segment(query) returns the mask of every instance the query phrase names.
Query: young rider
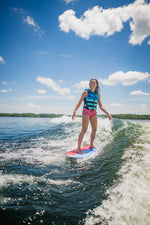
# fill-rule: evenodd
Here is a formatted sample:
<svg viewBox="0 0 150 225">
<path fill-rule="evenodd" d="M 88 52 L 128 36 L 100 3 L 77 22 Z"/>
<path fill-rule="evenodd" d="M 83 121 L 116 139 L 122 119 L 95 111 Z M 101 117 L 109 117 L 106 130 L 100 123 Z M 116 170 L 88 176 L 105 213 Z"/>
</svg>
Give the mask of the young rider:
<svg viewBox="0 0 150 225">
<path fill-rule="evenodd" d="M 111 120 L 112 117 L 111 116 L 106 110 L 103 106 L 100 98 L 99 87 L 98 81 L 95 79 L 91 79 L 89 83 L 89 89 L 85 89 L 85 91 L 83 92 L 81 97 L 77 104 L 73 113 L 72 117 L 73 121 L 76 115 L 76 112 L 80 106 L 83 100 L 84 100 L 84 105 L 82 113 L 82 129 L 79 135 L 78 140 L 78 145 L 77 150 L 78 152 L 83 154 L 83 151 L 79 148 L 81 148 L 81 145 L 84 135 L 86 132 L 90 121 L 91 126 L 92 130 L 90 138 L 90 145 L 91 149 L 93 147 L 93 143 L 97 129 L 97 113 L 96 111 L 97 107 L 97 103 L 102 111 L 107 114 L 108 118 Z"/>
</svg>

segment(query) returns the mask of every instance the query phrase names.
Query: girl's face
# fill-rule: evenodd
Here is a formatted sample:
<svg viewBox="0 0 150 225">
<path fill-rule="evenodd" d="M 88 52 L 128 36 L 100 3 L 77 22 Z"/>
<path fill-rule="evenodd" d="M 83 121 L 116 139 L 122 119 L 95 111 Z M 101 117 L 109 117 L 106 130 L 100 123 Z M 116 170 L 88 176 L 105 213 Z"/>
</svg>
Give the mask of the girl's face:
<svg viewBox="0 0 150 225">
<path fill-rule="evenodd" d="M 91 90 L 95 90 L 97 86 L 96 79 L 95 81 L 94 79 L 90 81 L 89 86 Z"/>
</svg>

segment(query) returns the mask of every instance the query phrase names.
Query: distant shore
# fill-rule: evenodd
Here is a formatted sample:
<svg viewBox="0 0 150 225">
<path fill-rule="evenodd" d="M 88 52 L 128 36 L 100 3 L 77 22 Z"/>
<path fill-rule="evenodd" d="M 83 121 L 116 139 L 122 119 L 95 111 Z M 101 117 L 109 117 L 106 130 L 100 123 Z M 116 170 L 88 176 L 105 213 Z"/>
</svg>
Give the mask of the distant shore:
<svg viewBox="0 0 150 225">
<path fill-rule="evenodd" d="M 0 117 L 40 117 L 38 118 L 43 117 L 53 118 L 61 117 L 65 114 L 53 114 L 55 113 L 50 114 L 42 113 L 38 114 L 32 113 L 0 113 Z M 150 120 L 150 115 L 146 115 L 130 114 L 112 114 L 112 118 L 125 119 L 130 119 L 145 120 Z M 104 115 L 100 115 L 100 117 L 105 117 L 103 118 L 107 117 Z"/>
<path fill-rule="evenodd" d="M 38 114 L 32 113 L 0 113 L 0 117 L 51 117 L 49 118 L 57 117 L 61 117 L 65 114 L 50 114 L 42 113 Z"/>
<path fill-rule="evenodd" d="M 150 120 L 150 115 L 145 115 L 131 114 L 112 114 L 113 119 L 114 118 L 123 119 L 130 119 L 145 120 Z"/>
</svg>

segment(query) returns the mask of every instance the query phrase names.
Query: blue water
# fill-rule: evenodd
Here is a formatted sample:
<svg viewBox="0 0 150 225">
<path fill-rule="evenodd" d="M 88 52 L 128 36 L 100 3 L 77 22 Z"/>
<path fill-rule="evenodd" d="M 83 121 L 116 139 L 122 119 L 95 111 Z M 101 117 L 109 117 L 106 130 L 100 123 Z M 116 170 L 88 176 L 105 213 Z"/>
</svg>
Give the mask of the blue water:
<svg viewBox="0 0 150 225">
<path fill-rule="evenodd" d="M 82 224 L 91 225 L 95 224 L 110 225 L 148 225 L 150 220 L 150 172 L 150 121 L 140 121 L 122 120 L 114 119 L 110 121 L 107 119 L 98 118 L 98 129 L 94 144 L 98 147 L 98 153 L 92 157 L 87 159 L 72 160 L 65 157 L 66 153 L 76 147 L 78 135 L 81 129 L 81 118 L 78 118 L 73 122 L 69 116 L 63 116 L 59 118 L 13 118 L 0 117 L 0 217 L 4 224 L 18 225 L 25 224 L 39 225 L 62 224 L 73 225 Z M 90 126 L 84 138 L 83 145 L 88 145 L 91 129 Z"/>
<path fill-rule="evenodd" d="M 44 130 L 48 129 L 52 126 L 55 125 L 50 123 L 50 119 L 44 118 L 29 118 L 23 117 L 25 118 L 15 117 L 0 117 L 0 139 L 8 139 L 17 138 L 20 136 L 30 135 L 31 134 L 44 131 Z"/>
</svg>

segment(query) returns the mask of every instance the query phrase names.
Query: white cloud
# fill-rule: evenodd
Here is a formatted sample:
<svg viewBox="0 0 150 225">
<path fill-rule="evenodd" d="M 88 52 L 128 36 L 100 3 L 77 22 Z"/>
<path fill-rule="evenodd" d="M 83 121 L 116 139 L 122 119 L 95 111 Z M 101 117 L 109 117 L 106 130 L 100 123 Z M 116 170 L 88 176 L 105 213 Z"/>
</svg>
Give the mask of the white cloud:
<svg viewBox="0 0 150 225">
<path fill-rule="evenodd" d="M 29 16 L 27 16 L 24 18 L 24 22 L 26 22 L 29 26 L 33 27 L 34 30 L 37 34 L 38 32 L 39 37 L 40 37 L 44 34 L 44 30 L 43 32 L 37 23 L 36 24 L 33 18 Z"/>
<path fill-rule="evenodd" d="M 128 11 L 129 15 L 131 15 L 130 28 L 132 32 L 130 36 L 129 44 L 130 43 L 134 45 L 141 44 L 143 43 L 144 39 L 150 36 L 150 3 L 147 4 L 144 0 L 138 0 L 134 3 L 130 5 L 129 4 Z M 149 41 L 150 41 L 149 39 L 148 43 L 149 45 Z"/>
<path fill-rule="evenodd" d="M 35 105 L 34 103 L 28 103 L 26 104 L 27 108 L 31 109 L 29 108 L 38 109 L 42 106 L 39 105 Z"/>
<path fill-rule="evenodd" d="M 139 108 L 140 108 L 140 112 L 143 113 L 149 113 L 150 111 L 148 107 L 149 106 L 145 104 L 141 104 Z"/>
<path fill-rule="evenodd" d="M 143 81 L 149 78 L 150 76 L 147 72 L 145 73 L 140 72 L 136 71 L 130 71 L 125 73 L 122 71 L 118 71 L 108 77 L 108 79 L 99 79 L 99 82 L 103 84 L 103 85 L 107 85 L 112 86 L 120 83 L 124 86 L 131 85 L 138 83 L 139 81 Z"/>
<path fill-rule="evenodd" d="M 74 96 L 70 95 L 64 95 L 66 96 L 62 95 L 64 96 L 60 95 L 62 96 L 58 95 L 37 95 L 33 96 L 28 96 L 17 98 L 20 100 L 34 100 L 32 99 L 40 100 L 38 99 L 43 100 L 63 100 L 64 99 L 73 100 L 76 98 Z"/>
<path fill-rule="evenodd" d="M 147 96 L 150 95 L 150 93 L 147 93 L 140 90 L 136 90 L 131 92 L 130 91 L 130 95 L 143 95 Z"/>
<path fill-rule="evenodd" d="M 61 88 L 59 84 L 58 84 L 50 78 L 40 77 L 40 76 L 35 79 L 42 84 L 43 84 L 50 88 L 54 91 L 61 95 L 67 94 L 70 93 L 70 89 L 68 88 Z"/>
<path fill-rule="evenodd" d="M 0 91 L 0 92 L 4 93 L 11 92 L 13 90 L 11 89 L 3 89 L 1 90 Z"/>
<path fill-rule="evenodd" d="M 149 24 L 150 18 L 150 3 L 147 3 L 142 0 L 136 0 L 135 2 L 126 6 L 115 8 L 103 9 L 102 7 L 96 6 L 84 12 L 83 16 L 81 18 L 77 18 L 74 11 L 70 9 L 66 11 L 61 15 L 59 16 L 59 20 L 60 24 L 59 25 L 61 30 L 67 33 L 71 30 L 75 32 L 75 34 L 85 39 L 89 39 L 93 35 L 104 36 L 108 36 L 112 35 L 116 32 L 120 32 L 123 28 L 123 23 L 129 21 L 130 27 L 132 32 L 129 38 L 129 43 L 133 45 L 141 44 L 144 40 L 146 38 L 150 36 L 150 22 Z M 150 41 L 149 39 L 148 43 L 149 45 Z"/>
<path fill-rule="evenodd" d="M 28 103 L 26 104 L 0 104 L 0 112 L 2 113 L 6 112 L 7 113 L 21 113 L 25 112 L 27 113 L 29 112 L 34 113 L 38 113 L 42 112 L 42 106 L 38 105 L 36 105 L 33 103 Z"/>
<path fill-rule="evenodd" d="M 44 32 L 36 22 L 35 22 L 33 17 L 27 15 L 24 9 L 20 8 L 21 9 L 15 8 L 14 9 L 15 12 L 20 12 L 18 13 L 22 14 L 23 18 L 24 19 L 22 20 L 34 29 L 34 32 L 36 32 L 40 38 L 44 33 Z"/>
<path fill-rule="evenodd" d="M 149 114 L 150 112 L 150 105 L 148 104 L 136 104 L 138 103 L 134 104 L 132 103 L 131 105 L 130 103 L 126 104 L 122 103 L 121 106 L 121 107 L 108 106 L 107 107 L 110 113 L 113 114 L 121 114 L 119 113 L 126 114 Z"/>
<path fill-rule="evenodd" d="M 5 64 L 5 60 L 0 56 L 0 64 Z"/>
<path fill-rule="evenodd" d="M 40 29 L 38 25 L 37 25 L 32 17 L 27 16 L 24 21 L 29 25 L 34 26 L 32 27 L 36 28 L 36 31 Z"/>
<path fill-rule="evenodd" d="M 65 0 L 66 4 L 70 4 L 68 3 L 72 2 L 76 0 Z"/>
<path fill-rule="evenodd" d="M 75 87 L 79 90 L 84 89 L 89 87 L 89 81 L 85 80 L 86 81 L 82 81 L 80 82 L 75 84 L 74 87 Z"/>
<path fill-rule="evenodd" d="M 6 104 L 0 104 L 0 112 L 4 113 L 3 112 L 3 111 L 6 107 Z"/>
<path fill-rule="evenodd" d="M 5 81 L 3 81 L 3 82 L 1 83 L 5 85 L 9 83 Z"/>
<path fill-rule="evenodd" d="M 73 106 L 67 106 L 62 104 L 60 105 L 51 105 L 53 104 L 47 105 L 37 105 L 31 102 L 27 104 L 12 104 L 14 105 L 8 104 L 0 104 L 0 112 L 2 113 L 6 112 L 7 113 L 25 113 L 54 113 L 59 114 L 57 113 L 64 114 L 62 113 L 68 114 L 72 114 L 72 112 Z"/>
<path fill-rule="evenodd" d="M 33 18 L 28 16 L 27 16 L 24 21 L 28 23 L 27 24 L 32 26 L 35 27 L 36 27 L 36 23 L 35 23 Z M 38 29 L 39 29 L 39 28 L 38 27 Z"/>
<path fill-rule="evenodd" d="M 37 90 L 39 94 L 46 94 L 48 92 L 44 89 L 39 89 Z"/>
</svg>

